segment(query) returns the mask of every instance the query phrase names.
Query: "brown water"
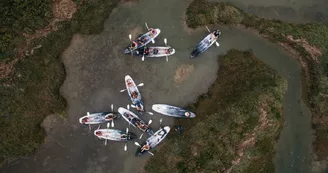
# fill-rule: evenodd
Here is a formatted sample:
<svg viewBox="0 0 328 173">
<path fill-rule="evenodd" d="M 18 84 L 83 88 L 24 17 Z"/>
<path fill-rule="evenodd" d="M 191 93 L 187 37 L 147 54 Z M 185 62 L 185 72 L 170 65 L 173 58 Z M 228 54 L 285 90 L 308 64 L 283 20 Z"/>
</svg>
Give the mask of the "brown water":
<svg viewBox="0 0 328 173">
<path fill-rule="evenodd" d="M 67 77 L 62 87 L 62 93 L 68 102 L 68 120 L 58 124 L 50 131 L 48 140 L 34 156 L 24 159 L 17 163 L 3 168 L 0 172 L 20 173 L 34 172 L 51 173 L 95 172 L 100 173 L 104 172 L 117 173 L 121 172 L 132 173 L 140 168 L 150 156 L 134 157 L 136 146 L 129 142 L 128 152 L 123 151 L 124 143 L 110 142 L 106 146 L 89 132 L 87 127 L 78 124 L 78 119 L 87 111 L 92 112 L 109 111 L 113 102 L 115 110 L 119 106 L 126 107 L 130 102 L 128 94 L 118 92 L 124 88 L 124 76 L 128 74 L 138 83 L 142 82 L 146 85 L 139 89 L 146 105 L 146 110 L 150 110 L 152 104 L 159 103 L 166 103 L 179 106 L 184 106 L 194 101 L 201 94 L 207 92 L 208 88 L 215 79 L 218 66 L 216 57 L 220 54 L 224 54 L 231 48 L 247 50 L 251 48 L 255 55 L 278 72 L 288 80 L 288 90 L 285 97 L 284 106 L 285 125 L 277 146 L 277 154 L 274 160 L 276 167 L 276 172 L 310 172 L 311 150 L 311 115 L 308 109 L 299 101 L 301 92 L 300 75 L 300 65 L 292 59 L 277 45 L 273 44 L 249 31 L 223 26 L 208 26 L 212 29 L 219 27 L 223 34 L 220 40 L 221 45 L 218 49 L 214 46 L 200 57 L 190 60 L 188 56 L 192 49 L 207 33 L 205 27 L 194 31 L 185 28 L 184 22 L 184 11 L 191 1 L 177 0 L 144 0 L 139 3 L 127 3 L 117 8 L 105 23 L 105 30 L 100 35 L 84 36 L 75 36 L 69 48 L 64 52 L 62 57 L 67 73 Z M 144 21 L 151 27 L 159 27 L 162 31 L 156 41 L 156 45 L 162 45 L 164 37 L 168 39 L 168 43 L 177 50 L 167 63 L 164 58 L 148 59 L 144 62 L 137 58 L 121 54 L 129 42 L 128 34 L 132 32 L 138 34 L 145 31 Z M 180 83 L 175 82 L 174 77 L 177 68 L 188 65 L 193 68 L 191 75 Z M 146 115 L 141 116 L 144 120 L 154 119 L 152 126 L 155 130 L 159 127 L 158 118 L 163 118 L 164 125 L 171 125 L 174 119 L 156 114 L 154 116 Z M 123 120 L 117 120 L 114 128 L 125 129 L 128 124 Z M 131 127 L 130 130 L 140 135 L 139 131 Z"/>
</svg>

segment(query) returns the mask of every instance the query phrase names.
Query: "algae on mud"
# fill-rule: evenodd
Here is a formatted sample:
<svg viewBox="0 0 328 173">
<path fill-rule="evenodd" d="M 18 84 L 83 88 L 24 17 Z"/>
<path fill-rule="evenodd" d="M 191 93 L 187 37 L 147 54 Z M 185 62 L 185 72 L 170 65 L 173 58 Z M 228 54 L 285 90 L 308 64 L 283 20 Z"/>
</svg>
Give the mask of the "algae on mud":
<svg viewBox="0 0 328 173">
<path fill-rule="evenodd" d="M 182 124 L 186 129 L 181 137 L 171 132 L 167 140 L 155 155 L 148 163 L 145 168 L 146 171 L 159 173 L 163 172 L 219 172 L 226 171 L 230 169 L 234 172 L 274 172 L 274 168 L 272 160 L 275 152 L 274 148 L 275 140 L 279 135 L 282 125 L 283 120 L 282 115 L 282 103 L 284 94 L 287 88 L 287 81 L 278 75 L 270 68 L 265 64 L 257 59 L 251 52 L 246 51 L 230 50 L 225 56 L 219 57 L 219 68 L 217 78 L 213 85 L 209 88 L 209 92 L 200 96 L 197 103 L 188 106 L 188 109 L 196 113 L 197 118 L 189 120 L 177 120 L 175 124 Z"/>
<path fill-rule="evenodd" d="M 328 121 L 327 117 L 328 111 L 328 96 L 328 58 L 328 26 L 323 24 L 316 23 L 298 24 L 293 24 L 284 22 L 277 20 L 272 20 L 264 19 L 248 14 L 228 3 L 216 2 L 209 2 L 205 0 L 194 0 L 187 9 L 187 23 L 189 27 L 194 28 L 207 24 L 221 23 L 226 24 L 233 24 L 244 27 L 251 28 L 257 31 L 263 36 L 281 45 L 288 51 L 292 53 L 295 58 L 299 61 L 302 67 L 303 89 L 302 97 L 311 109 L 313 127 L 316 135 L 314 143 L 315 152 L 319 160 L 324 159 L 328 156 L 328 148 L 323 146 L 328 145 L 327 131 L 328 127 Z"/>
<path fill-rule="evenodd" d="M 8 50 L 13 57 L 8 57 L 4 60 L 11 60 L 16 58 L 18 60 L 14 65 L 14 69 L 9 75 L 0 80 L 0 105 L 1 115 L 0 122 L 2 126 L 0 129 L 0 162 L 21 156 L 29 154 L 37 149 L 44 139 L 45 135 L 44 129 L 40 126 L 45 117 L 51 114 L 62 114 L 66 109 L 66 102 L 61 96 L 59 92 L 61 86 L 65 78 L 65 70 L 61 61 L 60 56 L 62 52 L 69 44 L 74 33 L 91 34 L 100 33 L 103 29 L 103 21 L 107 19 L 112 10 L 118 5 L 119 0 L 101 1 L 102 0 L 88 1 L 74 0 L 75 3 L 79 5 L 79 8 L 70 21 L 56 23 L 57 30 L 48 34 L 47 37 L 43 37 L 32 41 L 28 46 L 31 48 L 39 44 L 43 47 L 35 51 L 33 55 L 20 59 L 16 56 L 19 52 L 12 50 Z M 17 51 L 25 40 L 12 40 L 13 42 L 7 39 L 6 45 L 2 45 L 1 50 L 15 47 Z M 35 9 L 26 4 L 26 14 Z M 16 29 L 13 33 L 18 33 L 17 28 L 6 28 L 7 30 Z M 47 0 L 42 3 L 49 3 L 50 6 L 52 2 Z M 47 9 L 44 13 L 50 12 Z M 34 22 L 33 25 L 29 28 L 34 28 Z M 24 30 L 27 26 L 22 26 Z M 28 30 L 32 33 L 36 31 Z M 20 33 L 24 32 L 21 28 Z"/>
</svg>

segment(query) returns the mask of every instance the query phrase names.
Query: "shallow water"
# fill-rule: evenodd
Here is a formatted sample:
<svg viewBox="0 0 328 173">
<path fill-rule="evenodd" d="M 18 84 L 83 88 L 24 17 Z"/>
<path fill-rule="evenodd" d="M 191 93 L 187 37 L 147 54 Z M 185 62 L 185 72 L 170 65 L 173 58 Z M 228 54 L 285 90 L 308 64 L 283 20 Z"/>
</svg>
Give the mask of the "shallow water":
<svg viewBox="0 0 328 173">
<path fill-rule="evenodd" d="M 105 30 L 100 35 L 84 36 L 75 36 L 70 47 L 63 54 L 62 58 L 66 68 L 67 76 L 66 80 L 62 87 L 62 93 L 68 102 L 68 118 L 66 122 L 60 124 L 51 131 L 48 140 L 35 155 L 14 165 L 3 168 L 1 172 L 56 172 L 60 173 L 67 172 L 109 172 L 114 173 L 123 172 L 132 173 L 141 167 L 150 156 L 137 157 L 133 156 L 136 148 L 130 141 L 128 152 L 123 151 L 124 143 L 110 142 L 105 147 L 103 142 L 96 139 L 87 127 L 78 124 L 78 119 L 87 111 L 93 112 L 108 111 L 112 102 L 116 111 L 119 106 L 126 107 L 130 102 L 128 94 L 118 92 L 124 88 L 124 76 L 128 74 L 133 78 L 136 83 L 145 83 L 144 87 L 139 88 L 146 106 L 146 110 L 151 111 L 151 104 L 164 103 L 181 106 L 194 102 L 200 94 L 207 92 L 208 88 L 215 80 L 218 67 L 217 56 L 225 53 L 231 48 L 247 50 L 251 49 L 257 57 L 276 70 L 281 75 L 288 79 L 288 90 L 285 97 L 284 108 L 285 125 L 277 147 L 277 156 L 274 161 L 278 172 L 309 172 L 311 147 L 311 115 L 307 108 L 300 103 L 300 65 L 292 59 L 277 45 L 271 43 L 252 32 L 225 26 L 208 26 L 212 29 L 219 27 L 223 34 L 220 40 L 221 46 L 217 48 L 213 46 L 199 58 L 189 59 L 189 55 L 194 46 L 208 33 L 204 27 L 193 31 L 184 27 L 184 11 L 191 1 L 161 0 L 144 0 L 139 3 L 130 3 L 124 4 L 117 8 L 105 23 Z M 162 31 L 156 41 L 156 45 L 163 45 L 163 39 L 168 38 L 168 44 L 176 49 L 176 54 L 167 62 L 162 58 L 148 59 L 144 62 L 137 58 L 121 54 L 129 42 L 128 34 L 133 33 L 134 39 L 137 34 L 147 31 L 143 22 L 147 22 L 150 27 L 159 27 Z M 190 76 L 180 84 L 174 81 L 175 70 L 183 65 L 189 65 L 193 69 Z M 146 114 L 139 116 L 147 121 L 153 119 L 152 127 L 157 130 L 159 126 L 158 119 L 163 118 L 164 125 L 172 124 L 174 119 L 156 114 L 152 116 Z M 127 128 L 127 122 L 118 119 L 115 123 L 115 128 L 122 129 Z M 130 130 L 140 135 L 139 131 L 131 127 Z"/>
</svg>

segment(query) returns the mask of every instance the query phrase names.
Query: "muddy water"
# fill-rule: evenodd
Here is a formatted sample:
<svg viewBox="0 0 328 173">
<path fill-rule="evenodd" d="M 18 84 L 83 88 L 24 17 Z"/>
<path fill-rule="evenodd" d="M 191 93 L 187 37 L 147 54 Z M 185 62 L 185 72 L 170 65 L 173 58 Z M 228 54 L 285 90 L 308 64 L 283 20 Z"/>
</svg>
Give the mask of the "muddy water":
<svg viewBox="0 0 328 173">
<path fill-rule="evenodd" d="M 51 173 L 90 172 L 130 173 L 134 172 L 144 165 L 149 155 L 137 158 L 134 154 L 136 147 L 132 142 L 128 143 L 128 152 L 123 151 L 124 144 L 110 141 L 106 147 L 102 141 L 97 140 L 87 128 L 78 124 L 77 119 L 87 111 L 91 112 L 108 111 L 113 102 L 115 110 L 120 106 L 124 107 L 131 102 L 126 93 L 119 92 L 124 86 L 124 76 L 128 74 L 138 83 L 142 82 L 146 84 L 140 90 L 148 111 L 153 103 L 166 103 L 181 106 L 191 103 L 202 93 L 206 92 L 208 88 L 215 79 L 218 66 L 216 57 L 220 54 L 224 54 L 231 48 L 247 50 L 252 49 L 256 56 L 276 70 L 281 75 L 288 79 L 288 91 L 285 97 L 284 112 L 286 122 L 277 147 L 277 156 L 274 161 L 278 172 L 309 172 L 309 165 L 311 144 L 310 113 L 299 101 L 300 97 L 300 66 L 276 45 L 271 43 L 249 31 L 220 26 L 223 34 L 220 48 L 212 47 L 200 57 L 192 60 L 188 58 L 189 54 L 198 41 L 207 34 L 206 28 L 201 28 L 194 31 L 187 29 L 184 24 L 184 11 L 191 1 L 166 0 L 164 4 L 162 0 L 144 0 L 139 3 L 130 3 L 122 5 L 114 11 L 110 18 L 104 23 L 105 30 L 100 35 L 84 36 L 76 35 L 73 39 L 71 45 L 63 54 L 62 58 L 66 68 L 67 76 L 66 80 L 62 87 L 62 93 L 68 102 L 68 117 L 67 121 L 54 125 L 50 131 L 47 141 L 35 155 L 10 166 L 3 168 L 2 172 L 42 172 Z M 128 34 L 132 33 L 134 37 L 145 31 L 144 21 L 151 27 L 159 27 L 162 31 L 160 35 L 156 40 L 156 45 L 163 45 L 163 39 L 167 37 L 169 45 L 176 49 L 176 53 L 167 63 L 164 58 L 146 59 L 145 63 L 139 58 L 121 54 L 128 43 Z M 164 125 L 172 125 L 173 119 L 156 114 L 153 116 L 145 114 L 140 116 L 146 120 L 153 119 L 153 128 L 157 130 L 159 117 L 164 119 Z M 191 67 L 190 74 L 180 74 L 185 80 L 175 82 L 176 70 L 180 67 Z M 123 129 L 127 128 L 127 123 L 122 120 L 117 120 L 114 128 Z M 130 131 L 140 135 L 139 131 L 131 127 Z M 218 26 L 209 26 L 214 29 Z"/>
</svg>

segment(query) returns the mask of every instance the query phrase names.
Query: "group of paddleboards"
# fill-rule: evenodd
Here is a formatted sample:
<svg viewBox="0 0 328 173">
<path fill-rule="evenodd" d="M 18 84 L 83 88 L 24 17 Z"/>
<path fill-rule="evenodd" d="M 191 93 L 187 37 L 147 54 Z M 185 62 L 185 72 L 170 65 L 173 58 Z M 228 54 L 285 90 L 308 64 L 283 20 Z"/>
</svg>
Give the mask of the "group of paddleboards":
<svg viewBox="0 0 328 173">
<path fill-rule="evenodd" d="M 124 150 L 127 151 L 127 141 L 129 141 L 137 138 L 136 134 L 129 132 L 128 127 L 126 130 L 110 129 L 109 128 L 111 122 L 111 127 L 114 127 L 114 120 L 121 117 L 131 125 L 141 131 L 142 133 L 139 138 L 140 140 L 145 132 L 150 136 L 141 145 L 137 142 L 134 143 L 139 147 L 136 152 L 136 156 L 142 155 L 147 152 L 153 155 L 150 149 L 152 149 L 156 146 L 166 137 L 170 130 L 169 126 L 161 127 L 162 121 L 160 118 L 160 124 L 161 128 L 155 132 L 153 130 L 150 126 L 152 119 L 147 123 L 141 118 L 130 110 L 130 104 L 128 103 L 127 108 L 119 107 L 117 112 L 113 112 L 113 105 L 111 105 L 111 112 L 89 113 L 79 119 L 80 124 L 88 125 L 91 131 L 91 125 L 99 125 L 97 130 L 94 131 L 94 135 L 100 139 L 105 139 L 105 145 L 107 145 L 107 140 L 125 142 Z M 167 45 L 167 38 L 164 39 L 165 46 L 157 46 L 149 47 L 147 46 L 150 42 L 155 43 L 155 39 L 161 32 L 159 28 L 154 29 L 148 27 L 147 23 L 145 23 L 148 30 L 146 33 L 139 35 L 136 39 L 132 41 L 132 37 L 130 33 L 129 38 L 132 43 L 124 50 L 124 53 L 138 56 L 142 56 L 142 60 L 143 62 L 145 57 L 165 57 L 168 62 L 168 56 L 175 54 L 175 49 Z M 143 86 L 143 83 L 136 85 L 132 78 L 127 74 L 124 79 L 126 88 L 120 91 L 121 92 L 127 91 L 132 103 L 131 107 L 136 109 L 141 116 L 145 112 L 153 116 L 152 112 L 145 111 L 144 103 L 143 103 L 140 91 L 138 90 L 138 86 Z M 161 114 L 168 116 L 180 118 L 194 118 L 197 116 L 192 112 L 175 106 L 164 104 L 152 104 L 152 110 Z M 211 31 L 206 27 L 209 33 L 205 38 L 201 40 L 191 52 L 190 58 L 195 58 L 204 52 L 215 43 L 219 47 L 217 40 L 221 34 L 220 30 Z M 107 128 L 103 129 L 100 129 L 100 125 L 107 122 Z"/>
<path fill-rule="evenodd" d="M 111 127 L 114 127 L 114 120 L 115 120 L 121 117 L 126 121 L 127 121 L 129 126 L 131 125 L 136 128 L 140 130 L 142 133 L 139 138 L 140 140 L 145 132 L 150 136 L 141 146 L 138 142 L 134 142 L 138 147 L 136 152 L 136 156 L 140 156 L 147 152 L 153 155 L 149 150 L 154 148 L 156 146 L 166 137 L 170 130 L 169 126 L 162 127 L 154 133 L 153 129 L 150 126 L 153 120 L 149 120 L 147 124 L 142 118 L 141 118 L 136 114 L 130 111 L 130 104 L 127 105 L 127 108 L 119 107 L 117 112 L 113 112 L 113 103 L 111 106 L 111 112 L 89 113 L 79 119 L 80 124 L 88 125 L 91 131 L 91 125 L 99 125 L 97 130 L 94 131 L 94 135 L 100 139 L 105 139 L 105 145 L 107 145 L 107 140 L 116 141 L 120 141 L 125 142 L 124 150 L 127 151 L 127 141 L 132 140 L 138 138 L 135 134 L 130 132 L 127 127 L 125 131 L 117 129 L 109 129 L 110 124 L 111 122 Z M 154 113 L 146 111 L 143 103 L 140 91 L 138 90 L 138 86 L 143 86 L 143 83 L 136 85 L 132 78 L 128 75 L 125 75 L 125 81 L 126 89 L 121 90 L 120 92 L 124 92 L 127 91 L 132 103 L 131 107 L 136 109 L 141 116 L 145 112 L 151 115 Z M 173 117 L 182 118 L 193 118 L 197 116 L 194 113 L 184 109 L 175 106 L 164 104 L 153 104 L 152 107 L 153 110 L 161 114 Z M 103 129 L 100 129 L 100 125 L 107 122 L 107 128 Z M 162 119 L 160 119 L 160 126 L 162 123 Z"/>
<path fill-rule="evenodd" d="M 138 56 L 142 56 L 142 60 L 143 62 L 145 57 L 166 57 L 166 61 L 168 61 L 168 56 L 170 56 L 174 54 L 175 53 L 175 49 L 169 46 L 167 46 L 167 40 L 165 37 L 164 42 L 165 46 L 158 46 L 148 47 L 147 44 L 151 43 L 149 42 L 155 43 L 155 39 L 161 32 L 162 31 L 158 28 L 154 29 L 148 27 L 147 23 L 145 23 L 146 26 L 148 30 L 149 31 L 145 33 L 140 35 L 134 40 L 132 40 L 132 36 L 130 33 L 129 38 L 132 43 L 124 50 L 124 54 L 129 54 Z M 206 29 L 208 30 L 209 34 L 199 42 L 196 46 L 192 51 L 189 57 L 194 58 L 198 56 L 204 52 L 216 42 L 216 46 L 220 46 L 217 40 L 220 37 L 221 33 L 219 30 L 210 31 L 206 25 Z"/>
</svg>

